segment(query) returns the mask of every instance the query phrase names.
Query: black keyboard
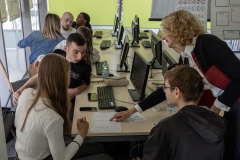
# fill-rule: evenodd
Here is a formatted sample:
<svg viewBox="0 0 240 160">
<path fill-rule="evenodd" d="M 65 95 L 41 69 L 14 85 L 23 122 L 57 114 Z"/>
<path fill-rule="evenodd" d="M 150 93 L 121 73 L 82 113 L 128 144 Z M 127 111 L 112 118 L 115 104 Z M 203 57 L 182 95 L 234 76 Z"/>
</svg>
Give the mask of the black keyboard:
<svg viewBox="0 0 240 160">
<path fill-rule="evenodd" d="M 103 40 L 100 45 L 100 48 L 103 49 L 109 48 L 111 45 L 111 40 Z"/>
<path fill-rule="evenodd" d="M 104 31 L 95 31 L 94 36 L 94 37 L 98 38 L 102 38 L 103 32 Z"/>
<path fill-rule="evenodd" d="M 103 71 L 102 66 L 104 62 L 97 62 L 95 63 L 96 67 L 96 74 L 98 75 L 102 75 L 102 69 Z M 114 76 L 112 73 L 109 73 L 109 77 Z"/>
<path fill-rule="evenodd" d="M 111 86 L 104 86 L 102 87 L 97 87 L 98 103 L 98 108 L 101 109 L 114 109 L 116 106 L 115 98 L 114 97 L 113 90 Z"/>
<path fill-rule="evenodd" d="M 142 32 L 141 32 L 139 36 L 141 38 L 149 38 L 147 34 L 148 33 Z"/>
<path fill-rule="evenodd" d="M 142 46 L 143 44 L 144 48 L 151 48 L 151 42 L 149 41 L 142 41 Z"/>
</svg>

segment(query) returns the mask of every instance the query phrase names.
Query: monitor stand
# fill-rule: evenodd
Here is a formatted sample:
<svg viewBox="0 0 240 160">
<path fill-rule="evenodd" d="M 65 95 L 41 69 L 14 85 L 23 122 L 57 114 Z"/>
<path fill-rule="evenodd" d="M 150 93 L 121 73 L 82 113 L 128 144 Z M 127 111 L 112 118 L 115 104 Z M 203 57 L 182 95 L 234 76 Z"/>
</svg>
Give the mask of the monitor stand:
<svg viewBox="0 0 240 160">
<path fill-rule="evenodd" d="M 133 101 L 135 102 L 140 101 L 142 100 L 137 91 L 138 90 L 132 89 L 128 89 L 128 91 L 130 95 L 131 96 Z M 145 98 L 147 96 L 146 92 L 145 94 Z"/>
<path fill-rule="evenodd" d="M 151 69 L 162 69 L 162 67 L 159 63 L 155 61 L 154 64 L 151 60 L 149 63 L 151 64 Z"/>
<path fill-rule="evenodd" d="M 132 65 L 126 65 L 128 66 L 123 65 L 121 69 L 120 66 L 120 64 L 117 64 L 117 72 L 130 72 L 131 71 L 131 67 L 130 66 Z"/>
<path fill-rule="evenodd" d="M 137 91 L 138 90 L 132 89 L 128 89 L 128 91 L 131 97 L 134 102 L 139 101 L 141 101 L 141 99 Z"/>
<path fill-rule="evenodd" d="M 122 49 L 123 45 L 121 43 L 120 45 L 116 44 L 115 45 L 115 49 Z"/>
<path fill-rule="evenodd" d="M 139 44 L 135 42 L 133 42 L 129 43 L 129 46 L 132 47 L 140 47 L 140 45 Z"/>
<path fill-rule="evenodd" d="M 115 37 L 117 36 L 117 32 L 112 32 L 112 36 Z"/>
</svg>

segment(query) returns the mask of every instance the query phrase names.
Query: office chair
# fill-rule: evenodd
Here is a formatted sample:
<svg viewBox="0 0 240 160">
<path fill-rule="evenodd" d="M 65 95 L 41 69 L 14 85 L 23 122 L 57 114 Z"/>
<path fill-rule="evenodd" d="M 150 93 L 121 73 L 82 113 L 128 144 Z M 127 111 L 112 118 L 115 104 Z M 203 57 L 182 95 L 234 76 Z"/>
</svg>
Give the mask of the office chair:
<svg viewBox="0 0 240 160">
<path fill-rule="evenodd" d="M 0 69 L 8 86 L 10 93 L 10 94 L 5 105 L 5 107 L 6 107 L 8 103 L 11 98 L 13 93 L 23 86 L 28 80 L 30 78 L 19 80 L 14 82 L 10 82 L 10 81 L 4 67 L 2 62 L 0 58 Z M 11 102 L 11 106 L 13 106 L 12 101 Z"/>
</svg>

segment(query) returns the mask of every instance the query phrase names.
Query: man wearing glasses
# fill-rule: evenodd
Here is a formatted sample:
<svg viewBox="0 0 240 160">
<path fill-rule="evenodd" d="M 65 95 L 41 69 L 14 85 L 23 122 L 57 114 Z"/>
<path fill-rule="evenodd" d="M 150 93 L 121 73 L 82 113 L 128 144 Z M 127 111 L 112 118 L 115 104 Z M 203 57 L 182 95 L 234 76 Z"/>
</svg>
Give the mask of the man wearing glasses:
<svg viewBox="0 0 240 160">
<path fill-rule="evenodd" d="M 204 106 L 197 106 L 197 104 L 203 91 L 204 85 L 202 78 L 196 70 L 186 65 L 182 65 L 174 68 L 167 72 L 164 76 L 165 85 L 162 87 L 165 93 L 168 104 L 176 106 L 178 108 L 178 112 L 172 116 L 166 118 L 161 121 L 152 129 L 147 141 L 144 145 L 143 154 L 143 160 L 155 160 L 159 159 L 164 160 L 183 160 L 192 159 L 196 160 L 211 159 L 216 159 L 220 160 L 223 159 L 224 143 L 224 136 L 226 128 L 226 120 L 221 117 Z"/>
<path fill-rule="evenodd" d="M 70 34 L 66 42 L 66 45 L 63 50 L 58 49 L 53 51 L 54 53 L 59 54 L 65 57 L 69 61 L 71 65 L 70 82 L 69 88 L 68 90 L 68 94 L 72 102 L 72 106 L 74 106 L 75 98 L 76 95 L 78 94 L 87 87 L 90 83 L 91 66 L 89 66 L 83 58 L 85 54 L 86 50 L 86 43 L 84 39 L 80 34 L 76 33 L 71 33 L 73 34 Z M 14 93 L 13 103 L 16 105 L 19 97 L 22 92 L 25 88 L 33 87 L 36 85 L 37 81 L 37 75 L 31 78 L 18 90 Z M 43 56 L 42 56 L 38 58 L 39 62 Z M 54 64 L 51 65 L 54 67 Z"/>
</svg>

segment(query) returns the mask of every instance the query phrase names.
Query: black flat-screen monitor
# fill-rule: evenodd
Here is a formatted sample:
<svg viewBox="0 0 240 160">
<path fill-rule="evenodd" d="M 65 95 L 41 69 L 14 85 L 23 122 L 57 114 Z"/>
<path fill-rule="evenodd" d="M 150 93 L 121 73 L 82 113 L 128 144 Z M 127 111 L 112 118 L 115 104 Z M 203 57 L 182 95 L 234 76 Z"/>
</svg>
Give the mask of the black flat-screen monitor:
<svg viewBox="0 0 240 160">
<path fill-rule="evenodd" d="M 120 56 L 120 64 L 117 64 L 117 72 L 130 72 L 131 68 L 130 69 L 131 64 L 130 66 L 127 62 L 126 63 L 129 49 L 128 37 L 126 34 L 122 50 Z"/>
<path fill-rule="evenodd" d="M 165 73 L 174 66 L 178 64 L 177 63 L 169 53 L 165 50 L 163 50 L 162 55 L 162 75 L 164 76 Z"/>
<path fill-rule="evenodd" d="M 122 23 L 122 21 L 119 26 L 118 32 L 117 35 L 117 42 L 115 46 L 116 49 L 121 49 L 122 47 L 122 40 L 124 32 L 124 27 Z"/>
<path fill-rule="evenodd" d="M 141 46 L 137 43 L 139 43 L 138 28 L 138 24 L 134 21 L 132 21 L 132 26 L 131 24 L 132 32 L 132 36 L 133 40 L 132 38 L 132 43 L 130 43 L 130 46 L 133 47 L 139 47 Z"/>
<path fill-rule="evenodd" d="M 162 68 L 161 63 L 162 65 L 162 42 L 160 37 L 154 33 L 152 31 L 151 42 L 151 46 L 153 55 L 153 59 L 150 62 L 152 70 L 153 69 L 160 69 Z"/>
<path fill-rule="evenodd" d="M 135 15 L 134 20 L 138 25 L 137 26 L 137 34 L 139 37 L 140 31 L 140 20 L 138 16 L 139 15 Z M 140 37 L 139 38 L 140 40 Z"/>
<path fill-rule="evenodd" d="M 144 99 L 145 97 L 145 90 L 146 88 L 149 71 L 150 65 L 136 50 L 134 53 L 134 55 L 133 62 L 131 71 L 130 80 L 135 88 L 135 90 L 130 89 L 128 90 L 134 102 L 135 101 L 140 101 Z"/>
<path fill-rule="evenodd" d="M 117 36 L 118 28 L 119 22 L 119 18 L 117 13 L 116 12 L 115 16 L 113 28 L 112 36 Z"/>
</svg>

